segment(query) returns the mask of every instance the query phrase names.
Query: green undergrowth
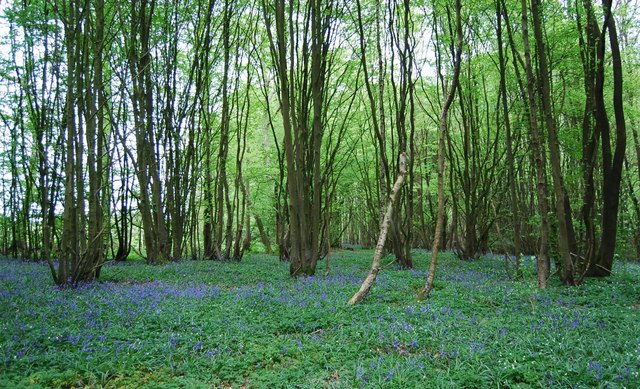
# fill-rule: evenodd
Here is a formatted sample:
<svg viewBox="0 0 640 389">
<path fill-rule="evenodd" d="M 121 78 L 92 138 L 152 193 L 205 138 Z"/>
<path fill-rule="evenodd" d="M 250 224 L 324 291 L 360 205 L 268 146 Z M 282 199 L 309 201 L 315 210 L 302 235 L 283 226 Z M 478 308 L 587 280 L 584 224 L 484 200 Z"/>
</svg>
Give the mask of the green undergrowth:
<svg viewBox="0 0 640 389">
<path fill-rule="evenodd" d="M 588 280 L 578 288 L 564 287 L 552 281 L 549 290 L 537 290 L 533 260 L 523 261 L 525 277 L 520 281 L 509 280 L 501 257 L 486 257 L 465 263 L 446 253 L 441 256 L 434 290 L 428 300 L 418 302 L 415 297 L 425 281 L 429 255 L 424 252 L 415 252 L 416 270 L 400 270 L 388 258 L 369 297 L 359 306 L 347 307 L 345 302 L 356 292 L 370 265 L 372 251 L 340 251 L 332 253 L 330 275 L 293 280 L 288 277 L 288 264 L 266 255 L 248 254 L 242 262 L 183 261 L 155 267 L 138 263 L 105 265 L 100 281 L 68 291 L 53 287 L 47 265 L 0 260 L 0 388 L 84 387 L 93 388 L 252 388 L 465 387 L 469 388 L 500 387 L 518 388 L 541 387 L 640 387 L 640 267 L 632 263 L 618 263 L 613 277 Z M 324 261 L 319 264 L 319 273 L 324 273 Z"/>
</svg>

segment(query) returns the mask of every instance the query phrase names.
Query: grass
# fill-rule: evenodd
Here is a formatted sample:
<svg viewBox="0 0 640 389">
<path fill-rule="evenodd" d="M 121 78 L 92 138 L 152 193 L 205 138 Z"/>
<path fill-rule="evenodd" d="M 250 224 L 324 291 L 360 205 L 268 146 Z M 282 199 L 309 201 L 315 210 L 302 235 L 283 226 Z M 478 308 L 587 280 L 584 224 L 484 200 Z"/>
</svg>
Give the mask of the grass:
<svg viewBox="0 0 640 389">
<path fill-rule="evenodd" d="M 630 263 L 618 263 L 613 277 L 588 281 L 577 289 L 553 284 L 546 292 L 536 289 L 533 261 L 525 262 L 525 281 L 509 281 L 500 258 L 482 258 L 473 262 L 461 262 L 443 253 L 431 299 L 417 303 L 416 294 L 426 280 L 427 254 L 416 251 L 417 270 L 407 271 L 385 267 L 366 302 L 356 307 L 345 306 L 368 270 L 372 251 L 334 252 L 331 275 L 289 280 L 287 265 L 270 256 L 248 255 L 242 263 L 198 262 L 186 261 L 155 268 L 138 263 L 109 265 L 103 269 L 101 280 L 74 290 L 60 290 L 53 286 L 46 265 L 5 260 L 0 261 L 0 388 L 54 387 L 191 388 L 232 387 L 254 388 L 305 387 L 311 388 L 412 387 L 640 387 L 640 266 Z"/>
</svg>

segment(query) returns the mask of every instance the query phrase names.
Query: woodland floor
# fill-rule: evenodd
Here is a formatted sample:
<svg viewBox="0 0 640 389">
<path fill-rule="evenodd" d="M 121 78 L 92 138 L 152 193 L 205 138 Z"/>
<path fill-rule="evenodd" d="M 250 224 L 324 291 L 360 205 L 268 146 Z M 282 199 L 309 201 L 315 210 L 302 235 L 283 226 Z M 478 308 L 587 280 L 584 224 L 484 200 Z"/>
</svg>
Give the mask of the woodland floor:
<svg viewBox="0 0 640 389">
<path fill-rule="evenodd" d="M 0 388 L 54 387 L 187 388 L 236 387 L 248 388 L 459 387 L 640 387 L 640 265 L 632 263 L 617 262 L 614 277 L 588 281 L 578 288 L 563 287 L 553 280 L 548 291 L 537 290 L 533 260 L 524 261 L 525 280 L 510 281 L 500 257 L 483 258 L 472 262 L 461 262 L 445 252 L 442 256 L 431 299 L 417 303 L 416 294 L 425 281 L 428 256 L 424 251 L 415 251 L 416 270 L 406 271 L 386 266 L 365 303 L 351 308 L 345 305 L 368 271 L 372 251 L 333 252 L 331 274 L 294 281 L 288 277 L 288 265 L 266 255 L 250 254 L 240 263 L 183 261 L 154 268 L 135 261 L 104 266 L 100 281 L 71 291 L 54 288 L 46 265 L 6 260 L 0 262 Z"/>
</svg>

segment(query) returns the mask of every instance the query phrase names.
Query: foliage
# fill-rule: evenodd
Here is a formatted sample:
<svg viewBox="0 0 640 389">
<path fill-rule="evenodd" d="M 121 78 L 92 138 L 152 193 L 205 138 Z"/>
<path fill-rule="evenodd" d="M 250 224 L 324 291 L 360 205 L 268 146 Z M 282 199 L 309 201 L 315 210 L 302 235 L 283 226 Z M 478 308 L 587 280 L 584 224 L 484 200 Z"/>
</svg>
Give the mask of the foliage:
<svg viewBox="0 0 640 389">
<path fill-rule="evenodd" d="M 280 74 L 289 79 L 293 143 L 308 138 L 309 149 L 296 157 L 309 171 L 300 193 L 316 197 L 311 215 L 299 218 L 315 228 L 300 227 L 319 241 L 314 260 L 323 256 L 327 248 L 351 244 L 368 246 L 376 242 L 382 208 L 397 170 L 398 154 L 404 150 L 411 157 L 407 185 L 401 193 L 388 247 L 407 268 L 411 267 L 411 248 L 432 246 L 436 215 L 438 127 L 440 107 L 452 80 L 454 35 L 452 1 L 330 1 L 324 4 L 301 0 L 250 2 L 242 0 L 147 0 L 130 3 L 107 0 L 62 2 L 14 0 L 0 3 L 0 26 L 7 33 L 0 38 L 0 159 L 1 255 L 37 260 L 63 257 L 72 253 L 97 264 L 109 258 L 124 260 L 133 250 L 151 262 L 159 249 L 158 260 L 211 257 L 241 259 L 245 249 L 279 250 L 283 259 L 291 259 L 295 239 L 290 222 L 300 207 L 287 192 L 293 165 L 288 167 Z M 538 254 L 546 220 L 537 213 L 541 202 L 556 209 L 556 196 L 568 198 L 571 241 L 570 259 L 592 265 L 600 237 L 615 237 L 615 253 L 622 258 L 638 257 L 640 250 L 640 207 L 638 202 L 640 151 L 638 132 L 638 4 L 626 1 L 614 3 L 613 18 L 618 26 L 623 76 L 624 114 L 629 138 L 621 193 L 605 196 L 603 140 L 591 151 L 589 133 L 596 135 L 587 85 L 595 81 L 588 66 L 598 59 L 587 28 L 591 10 L 596 26 L 601 29 L 605 11 L 599 3 L 547 1 L 539 7 L 542 40 L 530 29 L 531 48 L 543 43 L 533 57 L 533 82 L 549 82 L 549 120 L 558 128 L 556 141 L 542 141 L 539 155 L 556 154 L 556 162 L 541 165 L 550 185 L 554 165 L 559 189 L 550 196 L 538 195 L 525 76 L 522 1 L 488 0 L 462 5 L 463 48 L 459 96 L 452 101 L 447 130 L 443 247 L 470 259 L 485 251 Z M 614 125 L 614 68 L 610 41 L 604 51 L 602 98 L 609 122 Z M 72 234 L 92 249 L 65 249 L 65 239 Z M 276 8 L 287 13 L 282 37 L 276 37 Z M 604 197 L 620 202 L 620 217 L 606 226 L 614 201 L 604 204 Z M 568 253 L 551 238 L 548 256 Z M 533 103 L 539 111 L 542 100 L 542 85 L 536 85 Z M 540 140 L 551 133 L 540 110 Z M 548 75 L 540 74 L 540 53 L 548 56 Z M 562 217 L 549 212 L 551 227 L 560 229 Z M 273 56 L 281 47 L 286 61 L 281 65 Z M 68 150 L 80 163 L 70 165 Z M 313 8 L 318 25 L 311 29 Z M 82 28 L 64 29 L 74 23 Z"/>
<path fill-rule="evenodd" d="M 53 287 L 46 264 L 0 260 L 0 386 L 5 387 L 365 387 L 547 387 L 632 387 L 640 381 L 640 351 L 637 336 L 640 331 L 640 267 L 634 263 L 616 262 L 615 275 L 606 279 L 590 279 L 578 288 L 536 289 L 534 259 L 523 259 L 524 282 L 509 281 L 502 257 L 485 257 L 473 262 L 460 262 L 450 253 L 442 254 L 433 299 L 416 304 L 415 295 L 424 281 L 427 254 L 415 251 L 416 270 L 383 269 L 366 303 L 347 309 L 346 301 L 358 287 L 369 264 L 371 251 L 340 251 L 332 254 L 332 274 L 293 280 L 287 277 L 286 264 L 266 255 L 250 254 L 241 262 L 183 261 L 152 267 L 136 262 L 105 265 L 100 281 L 72 290 Z"/>
</svg>

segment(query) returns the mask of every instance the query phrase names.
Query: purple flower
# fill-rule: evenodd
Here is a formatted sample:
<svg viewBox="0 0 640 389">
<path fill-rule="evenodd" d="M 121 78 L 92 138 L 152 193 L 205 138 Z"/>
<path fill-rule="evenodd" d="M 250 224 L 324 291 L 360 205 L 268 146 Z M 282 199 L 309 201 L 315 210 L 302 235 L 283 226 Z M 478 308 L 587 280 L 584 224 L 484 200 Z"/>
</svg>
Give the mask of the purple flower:
<svg viewBox="0 0 640 389">
<path fill-rule="evenodd" d="M 588 364 L 587 371 L 591 372 L 593 374 L 597 381 L 601 381 L 602 377 L 603 369 L 603 367 L 599 362 L 595 361 L 590 361 Z"/>
<path fill-rule="evenodd" d="M 395 372 L 395 368 L 392 368 L 390 372 L 389 372 L 385 378 L 385 381 L 387 381 L 391 380 Z"/>
</svg>

